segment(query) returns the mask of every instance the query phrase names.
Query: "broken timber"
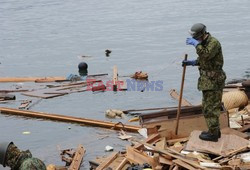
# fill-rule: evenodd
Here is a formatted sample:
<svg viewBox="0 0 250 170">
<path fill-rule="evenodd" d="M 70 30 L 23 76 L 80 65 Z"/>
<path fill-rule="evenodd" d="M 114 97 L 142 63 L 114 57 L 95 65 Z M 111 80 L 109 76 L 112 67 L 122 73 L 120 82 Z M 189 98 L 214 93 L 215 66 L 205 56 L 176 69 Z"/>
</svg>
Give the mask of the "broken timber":
<svg viewBox="0 0 250 170">
<path fill-rule="evenodd" d="M 183 156 L 183 155 L 177 152 L 172 150 L 173 149 L 167 148 L 169 149 L 165 148 L 167 149 L 159 149 L 156 147 L 152 145 L 142 141 L 136 141 L 139 143 L 143 144 L 145 146 L 149 147 L 153 150 L 159 152 L 159 153 L 167 155 L 180 160 L 195 167 L 195 168 L 204 169 L 205 169 L 205 168 L 201 166 L 196 162 L 188 159 L 184 157 Z"/>
<path fill-rule="evenodd" d="M 68 169 L 69 170 L 79 170 L 82 162 L 83 157 L 86 151 L 82 145 L 79 145 L 75 153 L 75 156 L 74 156 L 71 164 Z"/>
<path fill-rule="evenodd" d="M 77 117 L 69 116 L 54 114 L 39 112 L 29 111 L 25 110 L 21 110 L 9 108 L 0 107 L 0 113 L 3 114 L 16 115 L 34 118 L 47 119 L 56 121 L 72 123 L 83 124 L 91 126 L 94 126 L 106 128 L 111 128 L 115 130 L 121 130 L 132 132 L 137 132 L 140 128 L 141 127 L 131 125 L 127 125 L 120 123 L 115 123 L 97 120 L 82 118 Z"/>
</svg>

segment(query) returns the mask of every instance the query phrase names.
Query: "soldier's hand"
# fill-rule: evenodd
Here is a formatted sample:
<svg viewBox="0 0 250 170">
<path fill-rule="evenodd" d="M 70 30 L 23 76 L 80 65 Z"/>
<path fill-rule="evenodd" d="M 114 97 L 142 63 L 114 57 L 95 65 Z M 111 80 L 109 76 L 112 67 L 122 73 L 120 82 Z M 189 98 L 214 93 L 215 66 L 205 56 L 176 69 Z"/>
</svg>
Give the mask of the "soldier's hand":
<svg viewBox="0 0 250 170">
<path fill-rule="evenodd" d="M 193 45 L 195 48 L 200 42 L 193 38 L 187 38 L 186 41 L 186 45 Z"/>
<path fill-rule="evenodd" d="M 197 60 L 183 60 L 182 62 L 182 66 L 186 66 L 184 65 L 189 66 L 191 66 L 189 65 L 193 66 L 197 65 Z"/>
</svg>

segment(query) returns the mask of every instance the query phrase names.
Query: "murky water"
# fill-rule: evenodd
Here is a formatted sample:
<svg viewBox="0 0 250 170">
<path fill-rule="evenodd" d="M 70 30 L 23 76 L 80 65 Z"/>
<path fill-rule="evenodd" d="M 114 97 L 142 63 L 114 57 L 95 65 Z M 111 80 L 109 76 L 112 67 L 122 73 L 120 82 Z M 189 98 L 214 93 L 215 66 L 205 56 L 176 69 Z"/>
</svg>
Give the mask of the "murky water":
<svg viewBox="0 0 250 170">
<path fill-rule="evenodd" d="M 113 65 L 117 65 L 119 75 L 128 75 L 140 70 L 148 72 L 150 81 L 163 81 L 163 91 L 142 91 L 93 93 L 89 92 L 77 93 L 42 101 L 31 109 L 33 110 L 104 120 L 108 120 L 104 114 L 105 110 L 111 108 L 126 109 L 171 106 L 178 105 L 169 95 L 169 90 L 173 88 L 179 90 L 182 71 L 181 62 L 185 53 L 189 53 L 189 58 L 195 59 L 196 55 L 193 47 L 185 45 L 185 40 L 188 35 L 188 30 L 193 23 L 200 22 L 206 24 L 209 32 L 221 41 L 225 60 L 225 70 L 229 79 L 243 77 L 249 72 L 250 54 L 249 50 L 250 30 L 250 2 L 246 0 L 200 1 L 160 0 L 156 1 L 128 0 L 105 0 L 101 1 L 93 0 L 71 0 L 67 1 L 51 0 L 24 1 L 10 0 L 0 0 L 0 77 L 27 76 L 66 76 L 71 73 L 77 73 L 77 64 L 81 61 L 86 61 L 89 66 L 89 74 L 108 73 L 111 79 Z M 21 149 L 30 149 L 33 154 L 46 162 L 46 164 L 53 163 L 61 165 L 58 150 L 70 147 L 75 147 L 80 143 L 86 147 L 87 151 L 82 169 L 88 169 L 88 161 L 99 155 L 105 155 L 104 148 L 108 144 L 114 146 L 115 150 L 119 150 L 129 143 L 118 140 L 116 132 L 96 128 L 79 126 L 70 124 L 36 120 L 0 115 L 0 127 L 1 141 L 14 141 Z M 194 67 L 187 69 L 185 82 L 184 97 L 191 102 L 195 104 L 200 102 L 201 94 L 196 89 L 198 70 Z M 20 102 L 12 102 L 8 104 L 1 104 L 1 106 L 17 108 Z M 105 57 L 105 49 L 111 49 L 112 53 L 109 58 Z M 17 94 L 17 100 L 28 99 L 27 97 Z M 0 84 L 1 89 L 12 85 L 12 84 Z M 116 122 L 120 121 L 127 123 L 129 117 L 122 120 L 112 120 Z M 22 131 L 30 131 L 31 135 L 23 135 Z M 82 60 L 81 55 L 93 56 Z M 110 136 L 102 139 L 102 134 Z"/>
</svg>

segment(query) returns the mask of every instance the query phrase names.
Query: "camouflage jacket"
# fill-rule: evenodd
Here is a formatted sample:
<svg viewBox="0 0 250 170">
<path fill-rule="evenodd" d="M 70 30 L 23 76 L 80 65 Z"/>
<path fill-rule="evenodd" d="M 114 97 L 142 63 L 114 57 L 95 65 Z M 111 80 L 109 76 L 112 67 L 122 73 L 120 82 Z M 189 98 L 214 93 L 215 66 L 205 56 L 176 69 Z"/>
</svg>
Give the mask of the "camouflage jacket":
<svg viewBox="0 0 250 170">
<path fill-rule="evenodd" d="M 44 163 L 40 160 L 36 158 L 32 158 L 32 155 L 29 150 L 25 151 L 22 151 L 17 148 L 14 144 L 10 144 L 7 150 L 6 157 L 6 165 L 10 167 L 11 169 L 12 170 L 46 170 L 46 167 Z"/>
<path fill-rule="evenodd" d="M 199 67 L 200 76 L 198 82 L 198 90 L 202 91 L 205 90 L 219 90 L 223 88 L 225 84 L 226 75 L 222 68 L 224 63 L 223 58 L 222 49 L 219 41 L 213 37 L 208 33 L 208 35 L 206 39 L 202 41 L 202 43 L 196 46 L 196 51 L 198 55 L 197 62 L 197 63 Z"/>
</svg>

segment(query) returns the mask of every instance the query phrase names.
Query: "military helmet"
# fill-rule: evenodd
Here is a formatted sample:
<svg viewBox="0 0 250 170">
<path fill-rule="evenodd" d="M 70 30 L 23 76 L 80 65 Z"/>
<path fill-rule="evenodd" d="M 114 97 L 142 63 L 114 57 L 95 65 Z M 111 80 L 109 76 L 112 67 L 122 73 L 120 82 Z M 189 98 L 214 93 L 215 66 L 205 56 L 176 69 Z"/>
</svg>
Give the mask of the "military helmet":
<svg viewBox="0 0 250 170">
<path fill-rule="evenodd" d="M 82 62 L 78 64 L 78 69 L 81 70 L 87 70 L 88 68 L 88 67 L 87 63 L 83 62 Z"/>
<path fill-rule="evenodd" d="M 13 142 L 4 142 L 0 143 L 0 164 L 4 165 L 2 166 L 5 167 L 6 161 L 6 153 L 8 148 L 10 144 L 13 144 Z"/>
<path fill-rule="evenodd" d="M 203 36 L 206 32 L 206 26 L 204 24 L 200 23 L 197 23 L 193 25 L 189 31 L 189 32 L 193 38 L 197 40 L 202 37 L 202 34 Z"/>
</svg>

